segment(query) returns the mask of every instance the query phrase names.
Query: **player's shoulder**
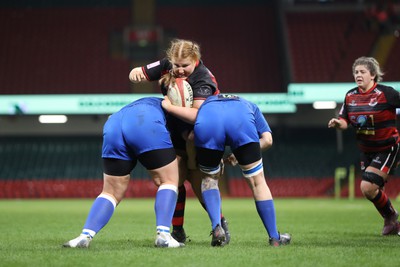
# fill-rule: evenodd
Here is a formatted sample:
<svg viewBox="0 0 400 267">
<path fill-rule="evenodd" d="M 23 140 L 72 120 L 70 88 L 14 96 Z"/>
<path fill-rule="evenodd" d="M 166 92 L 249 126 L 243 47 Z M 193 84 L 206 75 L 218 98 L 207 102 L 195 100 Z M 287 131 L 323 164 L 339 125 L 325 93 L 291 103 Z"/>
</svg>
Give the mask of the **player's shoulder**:
<svg viewBox="0 0 400 267">
<path fill-rule="evenodd" d="M 360 93 L 359 92 L 359 91 L 358 87 L 355 87 L 351 89 L 346 92 L 346 97 Z"/>
<path fill-rule="evenodd" d="M 376 88 L 379 90 L 386 92 L 391 91 L 396 91 L 393 87 L 382 84 L 377 84 Z"/>
<path fill-rule="evenodd" d="M 354 87 L 356 88 L 353 88 L 347 91 L 345 95 L 345 102 L 352 101 L 354 100 L 355 97 L 356 99 L 358 94 L 359 96 L 359 92 L 358 87 Z"/>
</svg>

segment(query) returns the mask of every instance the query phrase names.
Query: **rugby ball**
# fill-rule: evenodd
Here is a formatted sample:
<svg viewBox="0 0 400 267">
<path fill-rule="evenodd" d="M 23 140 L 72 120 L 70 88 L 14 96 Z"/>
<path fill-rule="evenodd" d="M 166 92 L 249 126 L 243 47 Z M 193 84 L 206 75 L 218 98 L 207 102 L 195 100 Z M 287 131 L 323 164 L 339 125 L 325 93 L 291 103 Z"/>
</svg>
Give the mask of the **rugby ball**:
<svg viewBox="0 0 400 267">
<path fill-rule="evenodd" d="M 168 88 L 167 95 L 172 104 L 176 106 L 185 107 L 192 107 L 193 105 L 193 91 L 189 83 L 184 79 L 180 78 L 176 78 L 174 83 L 171 83 Z"/>
</svg>

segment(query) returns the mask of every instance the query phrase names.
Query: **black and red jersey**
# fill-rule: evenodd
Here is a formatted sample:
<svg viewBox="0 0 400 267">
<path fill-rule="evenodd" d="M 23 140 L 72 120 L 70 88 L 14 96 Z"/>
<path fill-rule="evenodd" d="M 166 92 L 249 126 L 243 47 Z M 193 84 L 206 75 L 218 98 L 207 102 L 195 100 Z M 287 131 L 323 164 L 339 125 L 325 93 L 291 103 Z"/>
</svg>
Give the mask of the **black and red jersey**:
<svg viewBox="0 0 400 267">
<path fill-rule="evenodd" d="M 191 85 L 193 92 L 193 96 L 194 100 L 205 100 L 208 96 L 215 95 L 219 93 L 218 85 L 216 80 L 214 76 L 209 69 L 205 66 L 201 60 L 196 63 L 196 66 L 192 74 L 187 78 L 187 82 Z M 172 68 L 172 64 L 168 59 L 164 58 L 164 59 L 152 63 L 142 67 L 143 72 L 145 75 L 147 80 L 151 81 L 155 81 L 160 79 L 163 75 L 169 72 Z M 163 95 L 166 95 L 166 89 L 162 85 L 161 90 Z"/>
<path fill-rule="evenodd" d="M 388 149 L 400 141 L 398 131 L 396 127 L 396 108 L 400 108 L 400 94 L 394 88 L 376 83 L 371 89 L 366 92 L 362 92 L 358 87 L 352 89 L 347 92 L 345 97 L 344 102 L 339 114 L 339 118 L 346 120 L 348 124 L 353 126 L 356 130 L 356 136 L 360 150 L 366 153 L 384 151 Z"/>
</svg>

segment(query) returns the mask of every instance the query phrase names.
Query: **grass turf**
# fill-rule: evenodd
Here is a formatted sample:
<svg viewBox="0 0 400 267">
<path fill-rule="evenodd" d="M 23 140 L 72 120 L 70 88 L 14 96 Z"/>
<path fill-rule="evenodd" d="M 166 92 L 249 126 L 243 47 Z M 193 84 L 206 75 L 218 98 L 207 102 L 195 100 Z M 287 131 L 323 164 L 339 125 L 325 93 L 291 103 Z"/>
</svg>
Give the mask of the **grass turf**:
<svg viewBox="0 0 400 267">
<path fill-rule="evenodd" d="M 191 240 L 184 248 L 174 249 L 162 249 L 154 247 L 155 232 L 154 199 L 126 199 L 118 207 L 108 225 L 96 236 L 89 249 L 62 248 L 62 243 L 77 236 L 80 232 L 93 200 L 72 200 L 0 200 L 0 223 L 1 227 L 0 252 L 0 266 L 171 266 L 216 266 L 220 267 L 249 266 L 393 266 L 399 265 L 398 251 L 400 242 L 400 236 L 380 236 L 383 220 L 370 202 L 364 199 L 348 200 L 316 199 L 275 199 L 278 227 L 281 232 L 288 232 L 292 234 L 292 243 L 288 246 L 275 248 L 268 246 L 266 233 L 258 216 L 252 199 L 223 199 L 223 211 L 228 220 L 232 237 L 231 243 L 224 247 L 211 247 L 209 234 L 211 226 L 207 215 L 196 200 L 188 199 L 186 206 L 185 230 Z M 394 206 L 399 206 L 399 202 L 393 202 Z"/>
</svg>

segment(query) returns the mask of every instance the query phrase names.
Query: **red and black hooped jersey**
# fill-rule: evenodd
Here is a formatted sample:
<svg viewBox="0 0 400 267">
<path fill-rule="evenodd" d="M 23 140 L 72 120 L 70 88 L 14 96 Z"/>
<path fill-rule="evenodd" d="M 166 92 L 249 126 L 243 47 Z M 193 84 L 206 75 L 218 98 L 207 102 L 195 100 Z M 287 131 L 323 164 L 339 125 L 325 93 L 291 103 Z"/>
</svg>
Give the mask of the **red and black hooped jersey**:
<svg viewBox="0 0 400 267">
<path fill-rule="evenodd" d="M 197 62 L 194 72 L 186 79 L 191 86 L 193 91 L 193 96 L 194 100 L 205 100 L 208 96 L 215 95 L 219 93 L 218 85 L 216 80 L 214 76 L 209 69 L 205 66 L 201 60 Z M 145 75 L 147 80 L 152 81 L 156 81 L 160 79 L 163 75 L 167 73 L 172 69 L 172 65 L 167 58 L 152 63 L 142 67 L 142 69 Z M 166 95 L 166 88 L 161 87 L 162 95 Z"/>
<path fill-rule="evenodd" d="M 396 127 L 396 108 L 400 108 L 400 94 L 394 88 L 376 83 L 371 89 L 364 93 L 358 87 L 350 90 L 346 94 L 344 102 L 339 114 L 339 118 L 346 120 L 348 124 L 353 126 L 356 130 L 356 136 L 360 150 L 364 152 L 373 152 L 384 151 L 400 141 L 398 131 Z"/>
</svg>

